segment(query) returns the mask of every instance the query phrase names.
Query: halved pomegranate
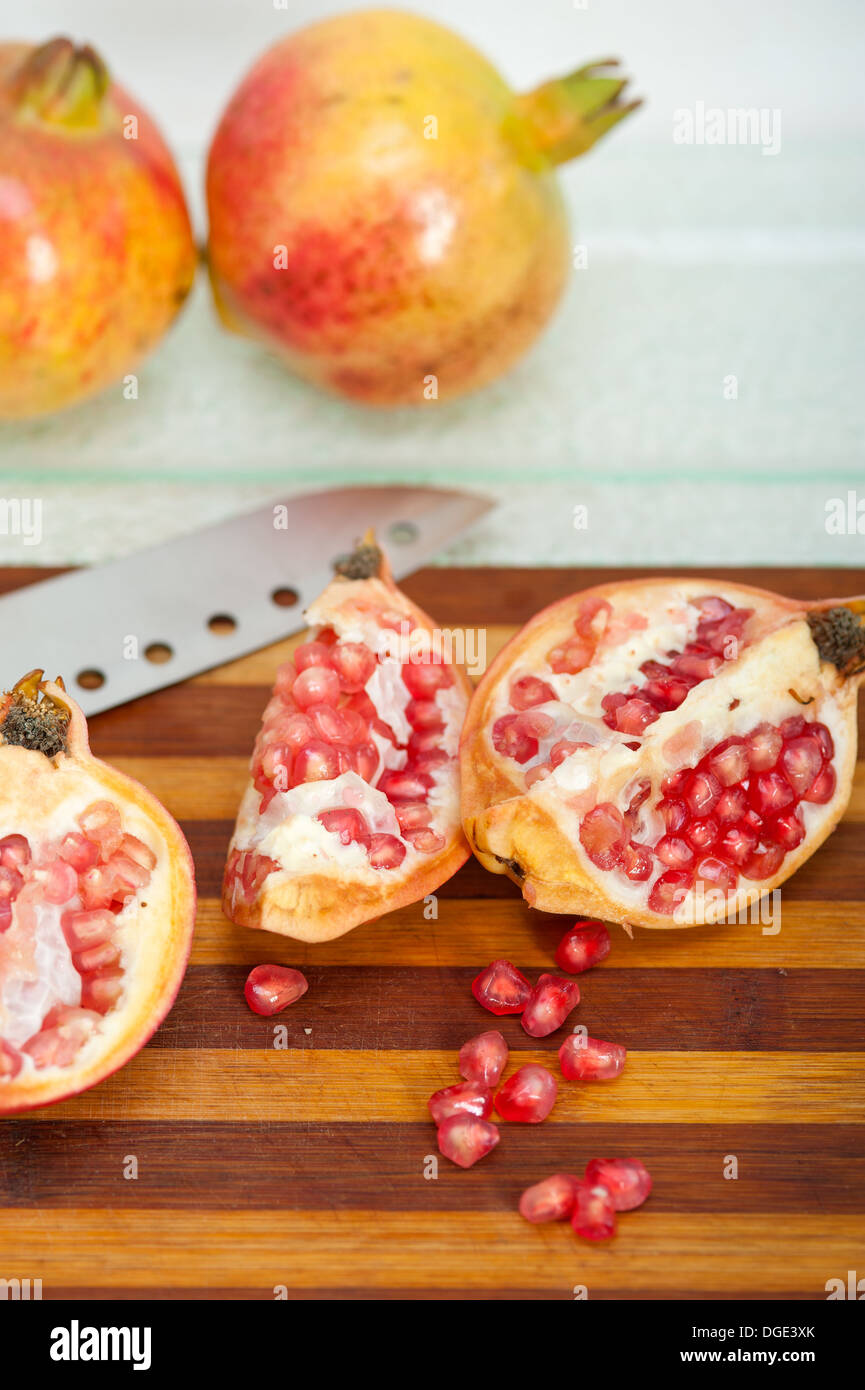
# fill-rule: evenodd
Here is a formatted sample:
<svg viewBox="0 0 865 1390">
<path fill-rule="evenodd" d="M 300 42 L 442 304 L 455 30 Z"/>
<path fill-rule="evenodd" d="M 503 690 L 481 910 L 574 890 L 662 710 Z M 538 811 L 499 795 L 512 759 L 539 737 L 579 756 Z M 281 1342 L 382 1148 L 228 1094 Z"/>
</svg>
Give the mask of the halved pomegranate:
<svg viewBox="0 0 865 1390">
<path fill-rule="evenodd" d="M 462 795 L 465 832 L 482 864 L 517 881 L 527 902 L 541 909 L 659 928 L 715 921 L 737 913 L 788 877 L 830 835 L 849 799 L 856 754 L 856 695 L 865 662 L 864 600 L 802 604 L 759 589 L 723 582 L 664 579 L 607 585 L 562 600 L 534 617 L 499 654 L 475 693 L 462 735 Z"/>
<path fill-rule="evenodd" d="M 92 1086 L 120 1067 L 145 1044 L 171 1006 L 186 967 L 195 912 L 195 891 L 191 856 L 181 831 L 161 805 L 142 786 L 91 756 L 83 713 L 58 681 L 46 681 L 34 670 L 0 699 L 0 1113 L 12 1113 L 60 1100 Z"/>
<path fill-rule="evenodd" d="M 451 661 L 450 639 L 396 587 L 381 549 L 368 536 L 337 570 L 337 576 L 306 613 L 314 631 L 279 670 L 253 752 L 250 782 L 241 804 L 224 874 L 223 907 L 233 922 L 310 941 L 330 940 L 391 910 L 419 901 L 453 875 L 469 854 L 459 821 L 458 740 L 472 687 L 462 669 Z"/>
</svg>

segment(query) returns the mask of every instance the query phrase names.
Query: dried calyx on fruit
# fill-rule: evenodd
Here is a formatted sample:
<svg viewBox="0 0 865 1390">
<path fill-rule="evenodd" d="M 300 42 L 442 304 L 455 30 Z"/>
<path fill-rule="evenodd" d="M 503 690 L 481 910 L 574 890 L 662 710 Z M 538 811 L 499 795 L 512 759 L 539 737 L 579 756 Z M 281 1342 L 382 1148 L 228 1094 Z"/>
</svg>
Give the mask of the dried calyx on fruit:
<svg viewBox="0 0 865 1390">
<path fill-rule="evenodd" d="M 418 901 L 448 879 L 469 856 L 459 819 L 458 740 L 471 691 L 466 675 L 452 662 L 449 638 L 395 586 L 385 557 L 368 535 L 307 613 L 313 631 L 280 668 L 253 752 L 250 782 L 240 808 L 225 872 L 223 906 L 232 921 L 310 941 L 331 939 L 390 910 Z"/>
<path fill-rule="evenodd" d="M 59 681 L 49 682 L 34 670 L 0 699 L 0 1113 L 10 1113 L 55 1101 L 88 1088 L 118 1068 L 145 1043 L 170 1007 L 185 969 L 194 921 L 195 893 L 190 854 L 180 830 L 161 805 L 143 787 L 91 756 L 83 714 Z"/>
<path fill-rule="evenodd" d="M 850 794 L 856 753 L 856 695 L 865 661 L 864 599 L 802 604 L 756 588 L 714 581 L 664 579 L 607 585 L 561 600 L 533 618 L 499 655 L 476 690 L 462 738 L 463 820 L 471 844 L 486 868 L 512 876 L 529 903 L 545 911 L 590 913 L 607 920 L 660 928 L 721 920 L 740 911 L 785 879 L 826 839 L 842 814 Z"/>
</svg>

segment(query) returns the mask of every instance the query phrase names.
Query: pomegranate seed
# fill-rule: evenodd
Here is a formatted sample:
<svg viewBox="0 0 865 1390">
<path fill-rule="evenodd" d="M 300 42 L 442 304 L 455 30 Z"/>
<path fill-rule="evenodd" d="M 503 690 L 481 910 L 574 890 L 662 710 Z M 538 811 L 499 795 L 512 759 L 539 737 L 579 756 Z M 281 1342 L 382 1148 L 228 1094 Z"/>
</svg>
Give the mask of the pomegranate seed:
<svg viewBox="0 0 865 1390">
<path fill-rule="evenodd" d="M 65 904 L 76 893 L 78 885 L 77 874 L 71 865 L 61 859 L 48 866 L 36 868 L 33 872 L 33 879 L 40 884 L 44 901 L 53 904 Z"/>
<path fill-rule="evenodd" d="M 101 974 L 89 974 L 82 976 L 81 997 L 81 1007 L 102 1014 L 107 1013 L 116 1002 L 123 990 L 123 977 L 121 971 L 108 971 Z"/>
<path fill-rule="evenodd" d="M 806 733 L 808 727 L 805 718 L 800 715 L 794 715 L 781 721 L 779 731 L 784 741 L 791 740 Z"/>
<path fill-rule="evenodd" d="M 525 785 L 528 790 L 537 783 L 546 780 L 551 774 L 553 769 L 550 763 L 539 763 L 530 768 L 525 775 Z"/>
<path fill-rule="evenodd" d="M 621 862 L 623 851 L 629 839 L 627 828 L 621 811 L 610 802 L 602 802 L 595 806 L 584 818 L 580 826 L 579 835 L 581 843 L 591 861 L 600 869 L 607 870 L 614 868 Z"/>
<path fill-rule="evenodd" d="M 405 831 L 404 836 L 418 852 L 426 854 L 436 853 L 445 847 L 446 841 L 444 837 L 430 828 L 422 828 Z"/>
<path fill-rule="evenodd" d="M 13 901 L 23 886 L 23 877 L 15 868 L 0 864 L 0 903 Z"/>
<path fill-rule="evenodd" d="M 468 1081 L 493 1088 L 497 1085 L 508 1059 L 509 1051 L 503 1035 L 494 1029 L 469 1039 L 461 1048 L 459 1054 L 459 1072 Z"/>
<path fill-rule="evenodd" d="M 697 771 L 686 783 L 684 794 L 684 799 L 691 812 L 695 817 L 702 818 L 709 814 L 717 804 L 721 796 L 722 786 L 718 779 L 710 772 Z"/>
<path fill-rule="evenodd" d="M 676 657 L 672 664 L 672 668 L 677 674 L 694 679 L 699 683 L 713 676 L 723 664 L 723 658 L 715 654 L 700 654 L 685 652 Z"/>
<path fill-rule="evenodd" d="M 687 871 L 669 870 L 658 878 L 652 886 L 647 903 L 652 911 L 666 915 L 673 915 L 690 890 L 692 883 L 691 875 Z"/>
<path fill-rule="evenodd" d="M 402 679 L 410 693 L 415 699 L 431 699 L 438 690 L 451 687 L 453 683 L 453 673 L 446 665 L 432 661 L 421 663 L 408 662 L 402 666 Z"/>
<path fill-rule="evenodd" d="M 519 1203 L 519 1212 L 528 1222 L 539 1223 L 568 1219 L 573 1211 L 579 1179 L 572 1175 L 559 1173 L 551 1176 L 528 1188 L 522 1193 Z"/>
<path fill-rule="evenodd" d="M 331 647 L 337 643 L 338 639 L 336 632 L 332 628 L 326 627 L 320 630 L 316 635 L 316 640 L 327 647 Z"/>
<path fill-rule="evenodd" d="M 647 727 L 657 720 L 659 713 L 657 707 L 648 700 L 638 696 L 627 700 L 625 704 L 615 710 L 616 728 L 619 732 L 631 735 L 641 735 Z"/>
<path fill-rule="evenodd" d="M 556 768 L 576 751 L 590 747 L 589 743 L 560 740 L 551 747 L 549 761 L 552 767 Z"/>
<path fill-rule="evenodd" d="M 802 797 L 804 801 L 815 804 L 826 804 L 831 800 L 835 793 L 837 779 L 834 769 L 831 765 L 827 764 L 822 770 L 807 793 Z"/>
<path fill-rule="evenodd" d="M 594 656 L 596 643 L 591 638 L 578 636 L 550 650 L 546 658 L 553 672 L 557 673 L 576 674 L 590 664 Z"/>
<path fill-rule="evenodd" d="M 767 822 L 763 831 L 764 838 L 782 847 L 787 851 L 795 848 L 803 841 L 805 834 L 805 827 L 797 810 L 793 809 L 785 812 Z"/>
<path fill-rule="evenodd" d="M 606 1187 L 598 1184 L 593 1185 L 587 1182 L 577 1183 L 571 1222 L 572 1228 L 578 1236 L 593 1241 L 608 1239 L 615 1235 L 616 1226 L 614 1209 L 611 1197 Z"/>
<path fill-rule="evenodd" d="M 119 810 L 109 801 L 97 801 L 86 808 L 77 818 L 77 823 L 87 838 L 98 843 L 102 860 L 108 860 L 121 844 L 123 832 L 122 831 Z"/>
<path fill-rule="evenodd" d="M 734 609 L 732 612 L 714 621 L 704 621 L 698 624 L 697 634 L 698 640 L 726 659 L 733 659 L 738 653 L 738 648 L 742 641 L 744 628 L 754 610 L 748 609 Z"/>
<path fill-rule="evenodd" d="M 585 1179 L 590 1186 L 601 1185 L 608 1191 L 613 1206 L 616 1212 L 633 1210 L 642 1205 L 652 1190 L 652 1179 L 648 1171 L 640 1161 L 635 1159 L 606 1159 L 598 1158 L 590 1161 L 586 1166 Z"/>
<path fill-rule="evenodd" d="M 685 838 L 690 846 L 697 851 L 703 851 L 712 847 L 717 839 L 720 832 L 720 826 L 717 819 L 712 816 L 702 820 L 696 820 L 687 825 L 685 831 Z"/>
<path fill-rule="evenodd" d="M 650 877 L 653 869 L 652 851 L 649 846 L 631 840 L 623 851 L 621 867 L 628 878 L 632 881 L 645 881 Z"/>
<path fill-rule="evenodd" d="M 520 1021 L 526 1033 L 533 1037 L 544 1037 L 559 1029 L 579 1002 L 580 990 L 576 981 L 549 974 L 541 974 L 525 1005 Z"/>
<path fill-rule="evenodd" d="M 510 694 L 511 707 L 518 711 L 523 711 L 538 705 L 555 700 L 556 696 L 554 691 L 548 683 L 532 676 L 526 676 L 514 682 L 511 687 Z"/>
<path fill-rule="evenodd" d="M 294 767 L 294 778 L 297 783 L 332 780 L 339 775 L 339 760 L 336 750 L 327 743 L 321 740 L 313 739 L 297 752 Z"/>
<path fill-rule="evenodd" d="M 398 868 L 402 863 L 406 853 L 405 845 L 395 836 L 388 834 L 373 834 L 370 839 L 369 850 L 369 858 L 371 866 L 376 869 L 388 870 Z"/>
<path fill-rule="evenodd" d="M 125 834 L 121 842 L 120 850 L 123 855 L 149 871 L 153 870 L 157 862 L 157 856 L 143 841 L 134 836 Z"/>
<path fill-rule="evenodd" d="M 765 850 L 752 854 L 742 868 L 743 876 L 752 880 L 761 881 L 771 878 L 777 873 L 786 852 L 781 845 L 771 845 Z"/>
<path fill-rule="evenodd" d="M 770 771 L 761 773 L 749 779 L 748 794 L 751 806 L 760 816 L 765 817 L 776 815 L 792 804 L 795 799 L 794 792 L 786 778 L 777 771 Z"/>
<path fill-rule="evenodd" d="M 711 855 L 699 859 L 695 868 L 695 881 L 725 893 L 734 891 L 738 881 L 738 874 L 736 869 L 715 856 Z"/>
<path fill-rule="evenodd" d="M 694 851 L 685 839 L 671 835 L 661 837 L 655 846 L 655 855 L 668 867 L 674 869 L 687 869 L 694 861 Z"/>
<path fill-rule="evenodd" d="M 294 666 L 297 673 L 314 666 L 321 666 L 328 667 L 331 663 L 331 648 L 319 641 L 313 640 L 300 645 L 295 650 L 293 656 Z"/>
<path fill-rule="evenodd" d="M 725 788 L 715 808 L 714 816 L 722 825 L 740 820 L 748 810 L 747 794 L 744 788 L 740 787 Z"/>
<path fill-rule="evenodd" d="M 68 911 L 61 916 L 61 926 L 68 945 L 73 952 L 85 950 L 110 938 L 117 926 L 116 918 L 111 912 L 105 909 L 86 911 Z"/>
<path fill-rule="evenodd" d="M 818 740 L 825 761 L 831 761 L 835 755 L 834 743 L 831 734 L 826 726 L 821 723 L 816 722 L 808 726 L 810 734 Z"/>
<path fill-rule="evenodd" d="M 378 780 L 378 788 L 391 802 L 414 802 L 423 800 L 432 784 L 430 775 L 404 770 L 385 770 Z"/>
<path fill-rule="evenodd" d="M 367 723 L 357 711 L 347 708 L 336 708 L 326 705 L 313 705 L 308 707 L 308 715 L 314 727 L 315 736 L 333 744 L 358 745 L 369 740 L 369 729 Z"/>
<path fill-rule="evenodd" d="M 116 897 L 121 898 L 134 895 L 149 883 L 151 875 L 150 871 L 126 856 L 119 853 L 113 856 L 107 867 L 113 872 Z"/>
<path fill-rule="evenodd" d="M 406 718 L 415 730 L 441 733 L 444 728 L 444 716 L 442 711 L 433 700 L 412 700 L 406 707 Z"/>
<path fill-rule="evenodd" d="M 509 757 L 522 764 L 526 763 L 538 754 L 538 743 L 537 739 L 525 733 L 518 722 L 522 716 L 518 714 L 510 714 L 502 717 L 495 722 L 492 729 L 492 739 L 494 748 L 504 757 Z"/>
<path fill-rule="evenodd" d="M 362 691 L 374 673 L 377 665 L 375 654 L 363 643 L 343 642 L 329 649 L 330 663 L 336 672 L 339 679 L 340 688 L 347 693 L 356 693 Z"/>
<path fill-rule="evenodd" d="M 294 762 L 294 757 L 291 748 L 285 744 L 277 744 L 265 749 L 263 753 L 261 771 L 263 778 L 273 785 L 274 791 L 286 791 L 292 784 L 292 773 Z"/>
<path fill-rule="evenodd" d="M 746 741 L 748 752 L 750 772 L 768 771 L 775 766 L 782 747 L 782 738 L 780 732 L 769 724 L 763 723 L 755 728 L 747 737 Z"/>
<path fill-rule="evenodd" d="M 798 799 L 811 789 L 823 765 L 822 751 L 819 742 L 809 736 L 792 738 L 783 745 L 779 760 L 779 766 Z"/>
<path fill-rule="evenodd" d="M 521 1013 L 533 991 L 530 983 L 512 963 L 502 958 L 494 961 L 476 976 L 471 985 L 471 990 L 477 1002 L 490 1012 L 498 1016 Z"/>
<path fill-rule="evenodd" d="M 665 775 L 661 782 L 661 791 L 666 798 L 674 798 L 680 795 L 684 788 L 685 783 L 690 775 L 690 768 L 681 768 L 675 772 Z"/>
<path fill-rule="evenodd" d="M 503 1119 L 515 1122 L 540 1123 L 548 1116 L 555 1102 L 558 1088 L 555 1077 L 544 1067 L 534 1064 L 527 1064 L 514 1073 L 502 1086 L 495 1098 L 495 1108 Z"/>
<path fill-rule="evenodd" d="M 691 604 L 700 611 L 702 622 L 713 621 L 723 618 L 734 611 L 733 606 L 719 596 L 711 595 L 690 600 Z"/>
<path fill-rule="evenodd" d="M 336 705 L 340 695 L 340 683 L 336 672 L 329 667 L 315 665 L 308 667 L 299 673 L 292 686 L 291 693 L 300 708 L 305 709 L 309 706 L 321 704 Z"/>
<path fill-rule="evenodd" d="M 659 802 L 657 808 L 665 823 L 668 832 L 674 834 L 683 829 L 688 820 L 688 811 L 683 801 L 671 799 Z"/>
<path fill-rule="evenodd" d="M 612 606 L 609 601 L 598 596 L 591 596 L 583 599 L 580 604 L 578 614 L 574 621 L 575 631 L 581 634 L 601 634 L 605 631 L 608 620 L 612 613 Z"/>
<path fill-rule="evenodd" d="M 400 828 L 403 832 L 425 828 L 430 824 L 433 815 L 432 808 L 426 803 L 422 801 L 415 802 L 399 803 L 394 806 L 394 811 Z"/>
<path fill-rule="evenodd" d="M 364 781 L 371 783 L 379 767 L 380 757 L 378 750 L 373 743 L 364 743 L 354 749 L 354 766 L 357 773 Z"/>
<path fill-rule="evenodd" d="M 82 975 L 92 973 L 116 964 L 120 958 L 120 950 L 110 941 L 104 941 L 79 952 L 72 954 L 72 962 L 76 970 Z"/>
<path fill-rule="evenodd" d="M 607 957 L 610 951 L 610 936 L 607 927 L 598 920 L 589 919 L 577 921 L 561 938 L 555 954 L 556 963 L 565 971 L 572 974 L 582 973 L 595 966 Z"/>
<path fill-rule="evenodd" d="M 488 1086 L 476 1082 L 465 1081 L 436 1091 L 429 1099 L 428 1106 L 434 1123 L 439 1126 L 447 1119 L 456 1114 L 469 1114 L 486 1120 L 493 1111 L 492 1091 Z"/>
<path fill-rule="evenodd" d="M 581 1031 L 568 1036 L 559 1049 L 560 1067 L 564 1078 L 570 1080 L 601 1080 L 612 1079 L 620 1075 L 624 1067 L 627 1054 L 626 1047 L 586 1036 Z"/>
<path fill-rule="evenodd" d="M 316 737 L 316 726 L 308 715 L 298 712 L 294 712 L 281 720 L 275 731 L 278 735 L 278 742 L 287 746 L 292 754 L 307 744 Z"/>
<path fill-rule="evenodd" d="M 350 808 L 338 808 L 319 813 L 316 818 L 327 830 L 338 836 L 343 846 L 357 841 L 366 845 L 369 841 L 369 831 L 365 818 L 358 810 Z"/>
<path fill-rule="evenodd" d="M 654 704 L 659 711 L 663 712 L 678 708 L 687 696 L 691 687 L 691 683 L 680 677 L 668 675 L 647 681 L 643 689 L 644 696 Z"/>
<path fill-rule="evenodd" d="M 499 1141 L 500 1135 L 497 1126 L 489 1121 L 470 1114 L 460 1113 L 445 1120 L 438 1130 L 438 1145 L 440 1153 L 462 1168 L 468 1168 L 488 1154 Z"/>
<path fill-rule="evenodd" d="M 30 847 L 26 837 L 20 834 L 10 834 L 0 840 L 0 866 L 18 870 L 30 862 L 31 856 Z"/>
<path fill-rule="evenodd" d="M 270 1016 L 281 1011 L 298 1000 L 307 992 L 308 982 L 302 973 L 295 969 L 275 964 L 263 964 L 251 969 L 244 986 L 245 999 L 251 1010 L 258 1015 Z"/>
<path fill-rule="evenodd" d="M 20 1052 L 0 1037 L 0 1079 L 11 1080 L 20 1072 L 23 1060 Z"/>
<path fill-rule="evenodd" d="M 748 748 L 744 740 L 737 738 L 730 738 L 715 747 L 706 760 L 708 769 L 724 788 L 730 788 L 747 778 L 750 768 Z"/>
<path fill-rule="evenodd" d="M 83 907 L 87 910 L 108 908 L 115 899 L 115 875 L 108 865 L 95 865 L 79 876 L 78 887 Z"/>
</svg>

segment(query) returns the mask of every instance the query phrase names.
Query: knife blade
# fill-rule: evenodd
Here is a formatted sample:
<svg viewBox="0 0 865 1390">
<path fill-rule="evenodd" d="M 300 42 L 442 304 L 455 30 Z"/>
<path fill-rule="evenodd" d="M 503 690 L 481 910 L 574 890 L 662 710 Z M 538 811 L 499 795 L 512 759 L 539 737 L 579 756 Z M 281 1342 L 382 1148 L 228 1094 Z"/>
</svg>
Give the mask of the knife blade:
<svg viewBox="0 0 865 1390">
<path fill-rule="evenodd" d="M 372 486 L 338 489 L 293 496 L 115 561 L 36 583 L 0 598 L 0 689 L 7 689 L 27 671 L 40 666 L 51 679 L 59 672 L 87 717 L 245 655 L 304 628 L 304 609 L 333 577 L 333 561 L 348 552 L 370 526 L 387 552 L 396 578 L 407 576 L 495 506 L 490 499 L 456 490 L 419 487 Z"/>
</svg>

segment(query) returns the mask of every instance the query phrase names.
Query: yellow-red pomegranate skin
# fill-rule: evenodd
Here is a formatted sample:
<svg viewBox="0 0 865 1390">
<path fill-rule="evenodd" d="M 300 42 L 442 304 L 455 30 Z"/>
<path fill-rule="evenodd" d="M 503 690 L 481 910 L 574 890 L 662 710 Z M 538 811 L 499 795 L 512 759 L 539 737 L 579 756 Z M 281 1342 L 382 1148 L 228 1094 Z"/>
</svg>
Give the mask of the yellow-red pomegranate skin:
<svg viewBox="0 0 865 1390">
<path fill-rule="evenodd" d="M 21 67 L 39 51 L 24 43 L 0 43 L 0 419 L 36 417 L 74 404 L 132 372 L 165 333 L 190 289 L 198 260 L 180 178 L 169 151 L 151 118 L 122 88 L 108 81 L 103 91 L 99 77 L 105 70 L 90 50 L 75 50 L 68 40 L 55 40 L 69 48 L 52 50 L 56 72 L 46 79 L 64 91 L 65 75 L 56 71 L 68 59 L 75 81 L 85 85 L 96 67 L 95 85 L 70 112 L 58 96 L 51 105 L 43 85 L 35 101 L 20 92 Z"/>
</svg>

